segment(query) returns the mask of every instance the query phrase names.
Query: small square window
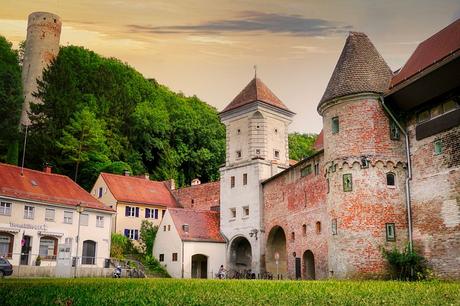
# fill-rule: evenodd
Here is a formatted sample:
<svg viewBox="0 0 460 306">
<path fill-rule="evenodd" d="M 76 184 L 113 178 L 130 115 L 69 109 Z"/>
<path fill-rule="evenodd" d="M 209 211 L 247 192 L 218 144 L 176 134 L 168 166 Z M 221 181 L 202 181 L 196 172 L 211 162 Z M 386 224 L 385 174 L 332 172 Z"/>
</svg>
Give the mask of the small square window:
<svg viewBox="0 0 460 306">
<path fill-rule="evenodd" d="M 243 185 L 247 185 L 247 173 L 244 173 L 243 176 Z"/>
<path fill-rule="evenodd" d="M 248 217 L 250 212 L 249 207 L 250 206 L 247 206 L 243 207 L 243 215 L 244 217 Z"/>
<path fill-rule="evenodd" d="M 0 205 L 0 215 L 5 215 L 10 216 L 11 214 L 11 205 L 13 204 L 6 202 L 1 202 Z"/>
<path fill-rule="evenodd" d="M 332 128 L 332 134 L 335 134 L 339 132 L 339 117 L 333 117 L 332 120 L 332 125 L 331 130 Z"/>
<path fill-rule="evenodd" d="M 389 241 L 394 241 L 396 240 L 395 229 L 395 223 L 387 223 L 385 224 L 386 230 L 386 240 Z"/>
<path fill-rule="evenodd" d="M 30 206 L 27 206 L 27 204 L 24 208 L 24 219 L 34 219 L 34 207 Z"/>
<path fill-rule="evenodd" d="M 235 176 L 231 176 L 231 188 L 234 188 L 235 186 Z"/>
<path fill-rule="evenodd" d="M 337 235 L 337 219 L 332 219 L 332 235 Z"/>
<path fill-rule="evenodd" d="M 178 260 L 178 253 L 172 253 L 172 261 L 174 262 Z"/>
<path fill-rule="evenodd" d="M 256 149 L 256 151 L 255 149 L 256 155 L 260 155 L 261 153 L 260 149 Z"/>
<path fill-rule="evenodd" d="M 55 220 L 55 209 L 48 209 L 48 207 L 45 211 L 45 221 L 52 222 L 56 221 Z"/>
<path fill-rule="evenodd" d="M 96 226 L 99 227 L 103 228 L 104 226 L 104 216 L 96 216 Z"/>
<path fill-rule="evenodd" d="M 438 140 L 434 142 L 434 154 L 437 155 L 441 154 L 443 151 L 443 145 L 442 140 Z"/>
<path fill-rule="evenodd" d="M 160 262 L 164 262 L 164 254 L 159 254 L 159 260 Z"/>
<path fill-rule="evenodd" d="M 343 177 L 343 190 L 344 192 L 348 192 L 352 191 L 352 174 L 344 174 Z"/>
<path fill-rule="evenodd" d="M 72 224 L 73 222 L 73 212 L 69 212 L 65 211 L 64 214 L 64 223 L 67 224 Z"/>
<path fill-rule="evenodd" d="M 234 208 L 230 208 L 230 217 L 231 219 L 235 219 L 236 217 L 236 209 Z"/>
<path fill-rule="evenodd" d="M 236 151 L 236 158 L 238 159 L 242 157 L 242 153 L 241 150 L 237 150 L 239 151 Z"/>
<path fill-rule="evenodd" d="M 387 173 L 386 176 L 387 186 L 395 186 L 395 174 L 390 172 L 391 173 Z"/>
<path fill-rule="evenodd" d="M 239 129 L 237 129 L 237 134 L 240 135 L 241 134 L 241 130 Z"/>
<path fill-rule="evenodd" d="M 277 149 L 276 151 L 275 149 L 274 154 L 275 159 L 279 159 L 280 157 L 280 153 Z"/>
</svg>

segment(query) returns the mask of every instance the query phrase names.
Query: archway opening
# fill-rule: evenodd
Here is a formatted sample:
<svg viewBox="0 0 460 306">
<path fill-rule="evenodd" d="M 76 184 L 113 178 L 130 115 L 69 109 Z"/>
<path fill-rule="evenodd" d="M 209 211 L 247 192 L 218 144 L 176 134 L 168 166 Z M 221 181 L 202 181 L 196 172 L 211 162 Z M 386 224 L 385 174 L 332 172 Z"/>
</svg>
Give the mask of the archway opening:
<svg viewBox="0 0 460 306">
<path fill-rule="evenodd" d="M 303 271 L 304 279 L 310 280 L 314 280 L 315 278 L 315 264 L 314 257 L 313 253 L 309 250 L 308 250 L 304 252 L 303 257 L 304 267 Z"/>
<path fill-rule="evenodd" d="M 196 254 L 191 257 L 192 263 L 192 269 L 191 274 L 192 278 L 201 278 L 206 279 L 208 275 L 208 269 L 207 256 L 200 254 Z"/>
<path fill-rule="evenodd" d="M 96 242 L 91 240 L 86 240 L 83 242 L 82 255 L 82 264 L 85 265 L 93 265 L 95 264 L 96 254 Z"/>
<path fill-rule="evenodd" d="M 246 238 L 242 237 L 236 237 L 232 242 L 230 248 L 230 260 L 229 264 L 230 268 L 239 272 L 243 272 L 245 270 L 251 270 L 252 262 L 252 253 L 251 246 L 249 242 Z"/>
<path fill-rule="evenodd" d="M 282 277 L 282 276 L 286 277 L 287 271 L 287 257 L 286 240 L 286 236 L 284 230 L 280 226 L 276 226 L 271 229 L 267 240 L 266 253 L 266 271 L 272 273 L 275 278 Z"/>
</svg>

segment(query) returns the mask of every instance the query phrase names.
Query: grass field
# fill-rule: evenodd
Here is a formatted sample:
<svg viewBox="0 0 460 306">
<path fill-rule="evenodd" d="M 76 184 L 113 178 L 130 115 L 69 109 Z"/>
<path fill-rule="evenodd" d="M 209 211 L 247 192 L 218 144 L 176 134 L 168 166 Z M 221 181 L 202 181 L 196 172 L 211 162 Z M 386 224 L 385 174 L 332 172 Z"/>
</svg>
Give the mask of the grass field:
<svg viewBox="0 0 460 306">
<path fill-rule="evenodd" d="M 203 280 L 147 279 L 4 279 L 0 281 L 0 305 L 153 305 L 315 305 L 460 305 L 460 282 L 445 282 L 437 281 L 408 283 L 391 281 L 297 281 Z"/>
</svg>

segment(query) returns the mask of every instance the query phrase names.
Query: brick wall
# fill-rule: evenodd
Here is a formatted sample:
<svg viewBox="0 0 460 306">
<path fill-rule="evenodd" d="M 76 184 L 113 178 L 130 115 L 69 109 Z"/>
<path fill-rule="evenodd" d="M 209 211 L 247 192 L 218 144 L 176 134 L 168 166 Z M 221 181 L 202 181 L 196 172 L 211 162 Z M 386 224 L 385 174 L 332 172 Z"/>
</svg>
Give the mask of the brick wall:
<svg viewBox="0 0 460 306">
<path fill-rule="evenodd" d="M 287 273 L 283 273 L 285 268 L 279 270 L 285 278 L 295 278 L 295 257 L 301 257 L 302 273 L 302 278 L 306 278 L 304 254 L 308 249 L 313 253 L 315 264 L 315 275 L 317 279 L 326 278 L 328 274 L 327 253 L 327 237 L 329 233 L 325 225 L 328 221 L 325 201 L 326 185 L 323 169 L 323 154 L 321 153 L 313 158 L 302 162 L 295 166 L 290 168 L 277 177 L 265 183 L 263 188 L 264 208 L 264 226 L 266 241 L 265 257 L 267 269 L 274 273 L 273 258 L 274 250 L 270 250 L 277 245 L 271 241 L 271 235 L 278 226 L 283 229 L 286 240 L 286 250 L 275 250 L 281 253 L 280 262 L 287 258 Z M 309 164 L 312 166 L 313 172 L 307 176 L 301 177 L 301 169 Z M 315 162 L 319 163 L 321 171 L 315 176 L 314 167 Z M 316 222 L 321 222 L 321 231 L 316 232 Z M 304 224 L 307 229 L 304 233 Z M 294 233 L 294 240 L 291 234 Z"/>
<path fill-rule="evenodd" d="M 413 231 L 414 245 L 427 259 L 435 274 L 445 278 L 460 278 L 460 127 L 458 126 L 435 135 L 416 141 L 415 136 L 415 116 L 408 121 L 408 126 L 410 138 L 413 169 L 413 178 L 411 182 L 411 193 L 413 217 Z M 441 139 L 443 150 L 441 154 L 435 155 L 433 143 Z"/>
<path fill-rule="evenodd" d="M 201 184 L 193 186 L 172 190 L 173 194 L 180 204 L 185 208 L 191 208 L 203 210 L 209 210 L 213 207 L 218 207 L 220 204 L 220 183 L 218 180 L 217 182 L 213 182 Z"/>
</svg>

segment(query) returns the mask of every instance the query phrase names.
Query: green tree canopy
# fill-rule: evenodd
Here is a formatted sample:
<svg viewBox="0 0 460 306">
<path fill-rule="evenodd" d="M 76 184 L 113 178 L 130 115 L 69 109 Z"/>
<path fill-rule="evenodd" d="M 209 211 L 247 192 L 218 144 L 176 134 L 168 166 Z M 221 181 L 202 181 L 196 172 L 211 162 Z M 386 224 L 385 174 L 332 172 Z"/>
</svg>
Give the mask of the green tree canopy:
<svg viewBox="0 0 460 306">
<path fill-rule="evenodd" d="M 18 56 L 18 52 L 12 49 L 12 44 L 6 40 L 3 36 L 0 36 L 0 124 L 0 161 L 5 161 L 14 164 L 18 164 L 18 149 L 19 123 L 23 100 L 22 96 L 21 73 Z"/>
<path fill-rule="evenodd" d="M 316 134 L 303 134 L 296 132 L 288 134 L 289 148 L 289 156 L 290 158 L 298 161 L 311 155 L 315 152 L 314 148 L 313 146 L 316 140 L 317 136 Z"/>
</svg>

